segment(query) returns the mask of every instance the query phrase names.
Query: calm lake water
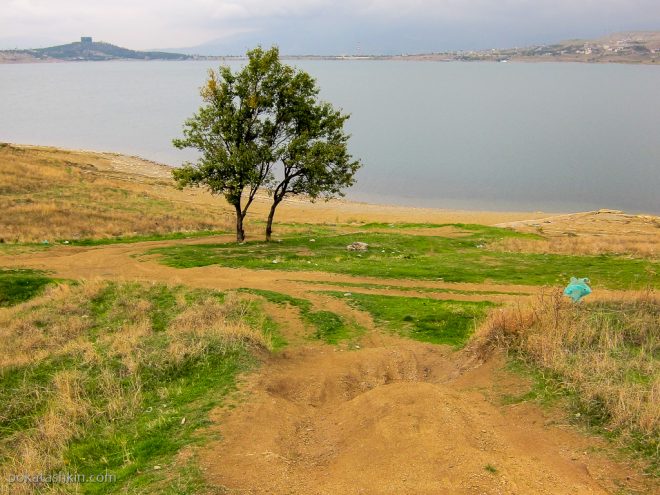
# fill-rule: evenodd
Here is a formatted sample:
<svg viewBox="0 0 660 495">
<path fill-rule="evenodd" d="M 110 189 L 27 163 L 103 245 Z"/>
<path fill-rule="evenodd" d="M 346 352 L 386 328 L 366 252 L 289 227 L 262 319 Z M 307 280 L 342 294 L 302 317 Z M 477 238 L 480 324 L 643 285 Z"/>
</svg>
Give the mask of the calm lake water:
<svg viewBox="0 0 660 495">
<path fill-rule="evenodd" d="M 352 153 L 365 163 L 347 197 L 368 201 L 454 208 L 562 211 L 607 208 L 660 214 L 660 67 L 624 65 L 452 63 L 354 61 L 302 61 L 295 64 L 317 77 L 324 99 L 352 114 L 349 126 Z M 171 139 L 180 135 L 182 122 L 199 107 L 198 90 L 213 62 L 111 62 L 13 65 L 0 65 L 0 141 L 122 152 L 177 166 L 195 155 L 172 148 Z"/>
</svg>

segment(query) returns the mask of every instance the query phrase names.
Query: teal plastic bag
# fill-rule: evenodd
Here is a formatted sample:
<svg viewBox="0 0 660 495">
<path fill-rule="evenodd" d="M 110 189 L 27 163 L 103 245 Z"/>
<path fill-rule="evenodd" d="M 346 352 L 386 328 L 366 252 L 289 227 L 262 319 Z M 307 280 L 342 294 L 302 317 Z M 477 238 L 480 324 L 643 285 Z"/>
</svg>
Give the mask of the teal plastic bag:
<svg viewBox="0 0 660 495">
<path fill-rule="evenodd" d="M 592 291 L 589 285 L 590 281 L 589 278 L 579 278 L 572 277 L 569 284 L 564 290 L 564 294 L 572 299 L 576 303 L 580 301 L 584 297 L 590 294 Z"/>
</svg>

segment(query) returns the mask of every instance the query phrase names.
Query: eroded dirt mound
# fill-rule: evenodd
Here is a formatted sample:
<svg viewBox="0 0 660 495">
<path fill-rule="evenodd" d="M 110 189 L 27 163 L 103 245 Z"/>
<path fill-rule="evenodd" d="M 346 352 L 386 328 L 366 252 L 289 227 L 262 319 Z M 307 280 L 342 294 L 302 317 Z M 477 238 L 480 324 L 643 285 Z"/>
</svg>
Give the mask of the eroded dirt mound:
<svg viewBox="0 0 660 495">
<path fill-rule="evenodd" d="M 494 375 L 491 369 L 459 374 L 455 355 L 444 348 L 399 340 L 397 344 L 345 352 L 324 346 L 301 347 L 267 363 L 262 372 L 242 387 L 248 394 L 236 409 L 219 413 L 216 419 L 223 440 L 207 446 L 199 455 L 209 483 L 227 488 L 228 493 L 273 494 L 480 494 L 485 493 L 558 494 L 608 493 L 598 474 L 618 472 L 608 461 L 584 456 L 585 440 L 574 432 L 544 427 L 542 415 L 524 406 L 506 409 L 488 402 L 482 392 Z"/>
</svg>

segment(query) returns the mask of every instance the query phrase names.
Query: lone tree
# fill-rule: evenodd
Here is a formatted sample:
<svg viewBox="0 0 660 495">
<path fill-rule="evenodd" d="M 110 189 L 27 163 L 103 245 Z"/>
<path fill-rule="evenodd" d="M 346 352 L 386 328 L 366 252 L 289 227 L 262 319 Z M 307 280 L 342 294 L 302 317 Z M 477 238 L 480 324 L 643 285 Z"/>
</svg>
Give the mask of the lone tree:
<svg viewBox="0 0 660 495">
<path fill-rule="evenodd" d="M 273 199 L 265 236 L 270 239 L 275 210 L 287 194 L 305 194 L 313 199 L 341 194 L 341 188 L 352 185 L 360 162 L 352 161 L 346 149 L 347 137 L 343 132 L 343 125 L 348 117 L 334 110 L 329 104 L 318 102 L 318 87 L 308 74 L 281 63 L 278 49 L 273 47 L 267 51 L 257 48 L 247 52 L 248 61 L 244 68 L 234 74 L 229 67 L 221 67 L 217 73 L 209 70 L 209 78 L 201 92 L 204 104 L 184 125 L 184 138 L 172 140 L 177 148 L 194 148 L 200 152 L 199 159 L 172 172 L 178 186 L 205 186 L 214 194 L 222 194 L 235 209 L 237 242 L 245 240 L 243 221 L 260 187 L 270 189 Z M 274 168 L 279 165 L 282 169 L 275 179 Z"/>
<path fill-rule="evenodd" d="M 314 80 L 307 73 L 286 67 L 287 83 L 281 96 L 277 98 L 277 121 L 283 124 L 279 128 L 274 153 L 281 168 L 277 174 L 278 180 L 274 181 L 271 188 L 272 202 L 266 225 L 266 240 L 271 241 L 273 221 L 277 207 L 287 195 L 305 195 L 313 201 L 320 197 L 327 199 L 338 195 L 343 196 L 342 189 L 353 185 L 355 174 L 362 164 L 357 160 L 353 160 L 347 149 L 348 135 L 344 133 L 343 127 L 349 116 L 334 109 L 331 104 L 317 101 L 319 90 Z"/>
</svg>

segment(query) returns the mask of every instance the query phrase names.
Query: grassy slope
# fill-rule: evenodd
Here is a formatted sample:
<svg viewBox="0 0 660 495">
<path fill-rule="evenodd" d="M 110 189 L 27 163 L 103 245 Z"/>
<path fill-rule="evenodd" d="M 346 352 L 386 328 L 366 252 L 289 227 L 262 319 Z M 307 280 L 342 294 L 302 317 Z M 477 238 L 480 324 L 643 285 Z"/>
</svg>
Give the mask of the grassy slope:
<svg viewBox="0 0 660 495">
<path fill-rule="evenodd" d="M 17 304 L 25 301 L 41 293 L 44 287 L 54 280 L 37 271 L 20 269 L 12 270 L 0 269 L 0 308 Z"/>
<path fill-rule="evenodd" d="M 177 493 L 187 493 L 200 483 L 190 473 L 194 466 L 173 467 L 171 458 L 184 446 L 201 440 L 194 432 L 208 423 L 207 413 L 233 389 L 236 375 L 254 366 L 255 361 L 250 350 L 253 346 L 272 347 L 273 341 L 278 341 L 273 323 L 261 312 L 259 303 L 207 290 L 196 290 L 158 285 L 112 284 L 98 282 L 58 287 L 40 299 L 0 311 L 0 392 L 4 398 L 0 405 L 0 473 L 2 477 L 15 472 L 54 472 L 62 470 L 84 474 L 109 473 L 117 477 L 117 482 L 79 485 L 84 493 L 105 493 L 146 491 L 166 494 L 170 478 L 177 478 Z"/>
<path fill-rule="evenodd" d="M 178 197 L 170 179 L 121 174 L 111 171 L 109 159 L 98 155 L 54 150 L 31 150 L 0 143 L 0 207 L 3 213 L 3 220 L 0 224 L 0 242 L 33 242 L 126 236 L 165 234 L 182 231 L 222 230 L 229 226 L 224 215 L 215 208 L 182 202 L 185 198 L 182 192 Z"/>
<path fill-rule="evenodd" d="M 477 325 L 485 318 L 487 310 L 495 305 L 487 302 L 442 301 L 431 299 L 388 296 L 356 293 L 346 296 L 338 292 L 327 292 L 333 296 L 343 298 L 354 307 L 369 312 L 377 323 L 402 336 L 425 342 L 437 344 L 446 344 L 458 347 L 463 346 L 469 339 Z"/>
<path fill-rule="evenodd" d="M 506 348 L 515 359 L 514 365 L 530 373 L 536 383 L 531 392 L 517 400 L 566 398 L 573 412 L 572 420 L 585 424 L 633 449 L 651 461 L 651 470 L 660 477 L 660 411 L 657 398 L 660 383 L 660 303 L 650 294 L 641 292 L 636 300 L 607 302 L 575 305 L 567 301 L 557 292 L 536 301 L 533 308 L 522 310 L 507 309 L 492 314 L 475 341 L 475 346 L 493 346 Z"/>
<path fill-rule="evenodd" d="M 207 244 L 161 248 L 150 251 L 163 255 L 163 263 L 174 267 L 185 268 L 218 264 L 223 266 L 298 271 L 321 271 L 366 276 L 396 278 L 441 279 L 448 282 L 494 282 L 532 285 L 563 284 L 572 276 L 588 276 L 595 286 L 623 289 L 638 288 L 649 284 L 658 285 L 660 281 L 658 263 L 642 259 L 629 259 L 618 256 L 577 256 L 497 252 L 485 249 L 488 243 L 522 235 L 508 230 L 479 226 L 469 226 L 471 234 L 463 237 L 426 236 L 397 233 L 364 232 L 347 234 L 317 233 L 313 243 L 310 238 L 298 236 L 286 238 L 280 243 L 251 242 L 243 246 L 232 244 Z M 370 250 L 364 253 L 346 251 L 346 246 L 354 241 L 368 242 Z"/>
<path fill-rule="evenodd" d="M 363 330 L 352 322 L 346 322 L 343 317 L 332 312 L 324 310 L 313 310 L 312 305 L 308 300 L 294 297 L 288 295 L 273 291 L 257 289 L 246 289 L 245 291 L 255 294 L 271 302 L 281 305 L 287 305 L 297 308 L 303 321 L 311 327 L 315 329 L 313 337 L 329 344 L 337 344 L 340 342 L 356 338 Z"/>
</svg>

